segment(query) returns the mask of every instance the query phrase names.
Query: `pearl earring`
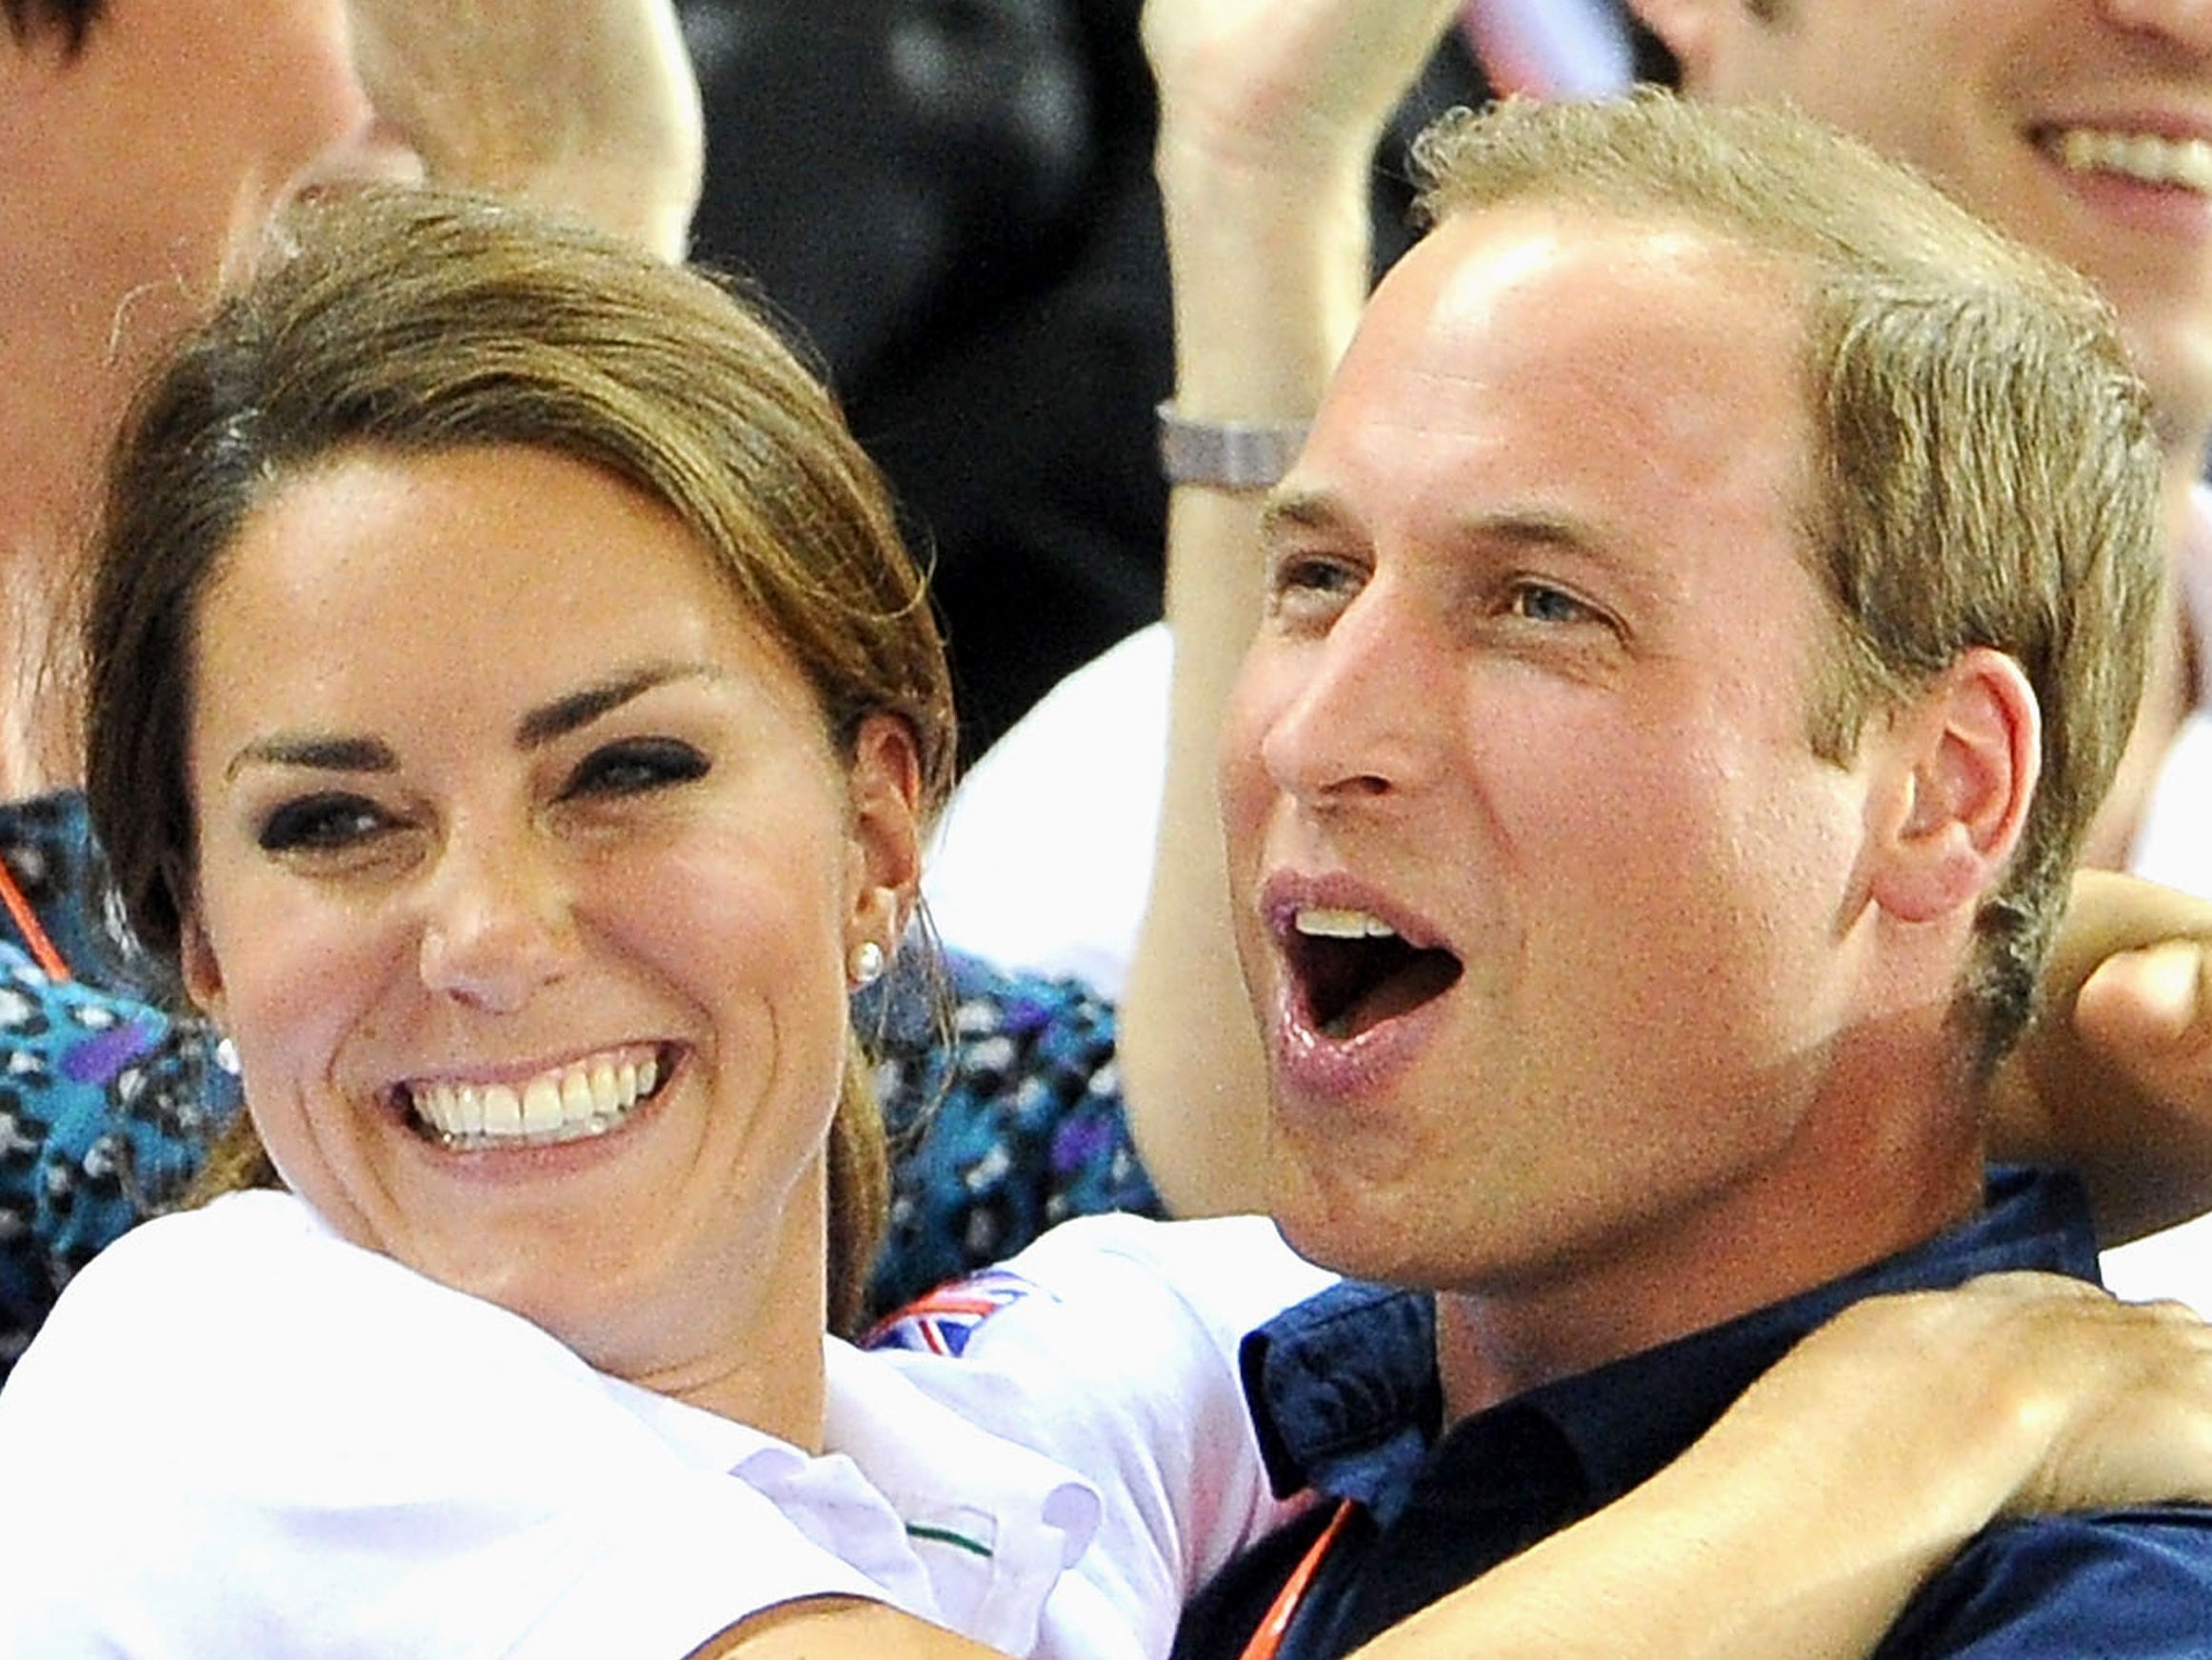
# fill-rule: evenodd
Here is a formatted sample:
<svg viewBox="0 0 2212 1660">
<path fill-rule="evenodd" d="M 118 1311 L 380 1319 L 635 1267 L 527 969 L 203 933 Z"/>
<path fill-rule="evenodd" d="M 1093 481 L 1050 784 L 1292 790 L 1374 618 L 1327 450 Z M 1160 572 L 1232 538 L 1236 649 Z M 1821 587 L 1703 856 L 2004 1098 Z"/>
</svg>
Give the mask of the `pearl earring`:
<svg viewBox="0 0 2212 1660">
<path fill-rule="evenodd" d="M 877 981 L 885 971 L 886 960 L 884 948 L 872 939 L 866 939 L 855 945 L 850 950 L 847 963 L 848 976 L 855 989 L 864 988 Z"/>
</svg>

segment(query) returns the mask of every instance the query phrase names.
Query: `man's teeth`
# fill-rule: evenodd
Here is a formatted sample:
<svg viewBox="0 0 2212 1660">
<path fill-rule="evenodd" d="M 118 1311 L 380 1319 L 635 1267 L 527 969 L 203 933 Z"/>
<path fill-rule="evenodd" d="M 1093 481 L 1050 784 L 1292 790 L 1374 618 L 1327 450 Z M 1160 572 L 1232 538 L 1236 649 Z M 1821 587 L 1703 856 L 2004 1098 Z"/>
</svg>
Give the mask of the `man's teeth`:
<svg viewBox="0 0 2212 1660">
<path fill-rule="evenodd" d="M 1371 914 L 1358 910 L 1309 907 L 1297 910 L 1292 924 L 1299 933 L 1309 936 L 1341 939 L 1387 938 L 1396 936 L 1395 930 Z"/>
<path fill-rule="evenodd" d="M 2055 153 L 2069 170 L 2113 172 L 2151 184 L 2182 186 L 2202 192 L 2212 193 L 2212 143 L 2202 139 L 2173 140 L 2150 134 L 2076 128 L 2064 130 L 2055 141 Z"/>
<path fill-rule="evenodd" d="M 406 1093 L 421 1123 L 450 1147 L 472 1148 L 499 1145 L 544 1145 L 601 1134 L 613 1128 L 639 1101 L 650 1095 L 659 1082 L 659 1061 L 649 1052 L 640 1056 L 602 1056 L 537 1075 L 518 1087 L 500 1083 L 479 1085 L 444 1080 L 411 1086 Z"/>
</svg>

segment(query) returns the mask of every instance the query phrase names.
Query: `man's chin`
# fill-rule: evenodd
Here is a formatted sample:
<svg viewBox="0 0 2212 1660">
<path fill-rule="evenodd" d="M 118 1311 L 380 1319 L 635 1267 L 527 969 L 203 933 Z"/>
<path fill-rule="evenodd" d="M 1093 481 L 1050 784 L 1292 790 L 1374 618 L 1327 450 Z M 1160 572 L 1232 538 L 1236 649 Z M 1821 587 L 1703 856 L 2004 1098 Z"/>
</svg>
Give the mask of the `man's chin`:
<svg viewBox="0 0 2212 1660">
<path fill-rule="evenodd" d="M 1285 1240 L 1298 1255 L 1316 1266 L 1350 1278 L 1385 1284 L 1420 1286 L 1431 1283 L 1420 1269 L 1420 1230 L 1407 1228 L 1403 1211 L 1368 1189 L 1316 1174 L 1278 1154 L 1269 1171 L 1269 1211 Z"/>
</svg>

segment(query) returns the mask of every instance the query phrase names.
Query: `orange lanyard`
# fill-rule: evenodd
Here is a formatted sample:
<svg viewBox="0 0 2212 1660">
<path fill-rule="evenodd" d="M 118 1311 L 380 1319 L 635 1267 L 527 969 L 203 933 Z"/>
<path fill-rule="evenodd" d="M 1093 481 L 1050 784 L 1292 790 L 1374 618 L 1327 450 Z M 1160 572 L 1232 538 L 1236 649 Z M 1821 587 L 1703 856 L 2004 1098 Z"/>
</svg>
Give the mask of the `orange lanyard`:
<svg viewBox="0 0 2212 1660">
<path fill-rule="evenodd" d="M 1273 1660 L 1322 1563 L 1357 1508 L 1353 1500 L 1341 1500 L 1335 1512 L 1281 1589 L 1243 1652 L 1242 1660 Z"/>
<path fill-rule="evenodd" d="M 69 968 L 41 924 L 4 859 L 0 859 L 0 900 L 24 938 L 32 955 L 49 978 L 56 982 L 68 982 L 71 977 Z"/>
</svg>

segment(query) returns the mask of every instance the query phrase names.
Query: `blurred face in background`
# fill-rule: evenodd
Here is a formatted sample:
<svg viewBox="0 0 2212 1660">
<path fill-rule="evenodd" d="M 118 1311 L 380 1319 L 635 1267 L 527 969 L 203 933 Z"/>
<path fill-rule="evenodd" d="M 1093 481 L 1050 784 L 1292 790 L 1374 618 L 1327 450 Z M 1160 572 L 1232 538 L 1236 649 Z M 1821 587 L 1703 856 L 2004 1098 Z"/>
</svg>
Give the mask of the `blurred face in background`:
<svg viewBox="0 0 2212 1660">
<path fill-rule="evenodd" d="M 2159 405 L 2170 445 L 2194 456 L 2212 428 L 2212 9 L 2195 0 L 1632 0 L 1636 8 L 1679 55 L 1691 91 L 1724 98 L 1783 98 L 1927 172 L 1977 213 L 2091 277 L 2119 311 L 2137 363 Z"/>
<path fill-rule="evenodd" d="M 222 275 L 254 244 L 271 213 L 304 189 L 361 176 L 407 176 L 410 159 L 382 147 L 371 109 L 355 71 L 345 0 L 111 0 L 73 56 L 58 29 L 37 25 L 28 41 L 0 46 L 0 210 L 18 272 L 30 272 L 40 315 L 66 315 L 106 347 L 91 371 L 126 374 L 212 301 Z"/>
</svg>

